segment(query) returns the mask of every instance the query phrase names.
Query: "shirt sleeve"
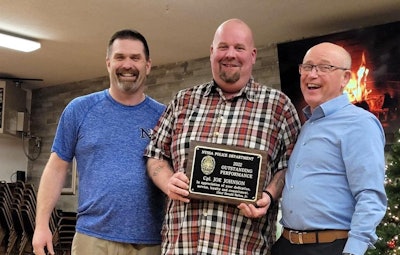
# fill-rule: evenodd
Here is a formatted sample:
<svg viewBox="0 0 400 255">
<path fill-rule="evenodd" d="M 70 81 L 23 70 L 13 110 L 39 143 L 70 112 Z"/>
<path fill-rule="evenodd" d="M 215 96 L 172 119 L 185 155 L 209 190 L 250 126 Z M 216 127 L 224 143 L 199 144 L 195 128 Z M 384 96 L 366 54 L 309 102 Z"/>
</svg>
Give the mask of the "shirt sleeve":
<svg viewBox="0 0 400 255">
<path fill-rule="evenodd" d="M 355 129 L 354 123 L 348 123 L 353 126 L 352 133 L 346 135 L 342 142 L 342 148 L 343 158 L 346 169 L 346 174 L 350 189 L 355 201 L 355 210 L 352 217 L 349 237 L 345 247 L 344 252 L 359 254 L 364 254 L 369 246 L 372 248 L 377 239 L 375 232 L 377 226 L 382 219 L 386 211 L 387 201 L 384 186 L 385 167 L 384 152 L 385 138 L 383 129 L 379 122 L 373 115 L 359 119 Z"/>
<path fill-rule="evenodd" d="M 300 129 L 301 125 L 296 108 L 287 97 L 287 101 L 283 108 L 283 113 L 281 116 L 282 120 L 281 124 L 282 136 L 282 142 L 280 147 L 280 151 L 279 155 L 280 155 L 277 167 L 272 168 L 277 170 L 276 171 L 287 169 L 288 165 L 289 158 L 292 152 L 298 136 Z"/>
<path fill-rule="evenodd" d="M 171 158 L 171 151 L 170 151 L 172 132 L 173 128 L 174 118 L 173 114 L 175 106 L 175 103 L 177 100 L 175 96 L 175 100 L 172 100 L 164 112 L 161 116 L 152 134 L 151 140 L 144 153 L 144 156 L 147 157 L 159 159 Z"/>
</svg>

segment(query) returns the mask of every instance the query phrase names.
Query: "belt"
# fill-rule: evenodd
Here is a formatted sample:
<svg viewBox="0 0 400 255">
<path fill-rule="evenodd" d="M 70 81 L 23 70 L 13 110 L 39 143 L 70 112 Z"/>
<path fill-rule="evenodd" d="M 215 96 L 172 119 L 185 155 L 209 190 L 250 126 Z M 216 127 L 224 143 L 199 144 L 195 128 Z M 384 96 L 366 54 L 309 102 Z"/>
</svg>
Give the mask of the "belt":
<svg viewBox="0 0 400 255">
<path fill-rule="evenodd" d="M 285 239 L 289 240 L 291 244 L 306 244 L 325 243 L 329 243 L 334 241 L 338 239 L 344 239 L 348 238 L 348 230 L 330 230 L 314 231 L 308 232 L 285 229 L 284 228 L 282 235 Z"/>
</svg>

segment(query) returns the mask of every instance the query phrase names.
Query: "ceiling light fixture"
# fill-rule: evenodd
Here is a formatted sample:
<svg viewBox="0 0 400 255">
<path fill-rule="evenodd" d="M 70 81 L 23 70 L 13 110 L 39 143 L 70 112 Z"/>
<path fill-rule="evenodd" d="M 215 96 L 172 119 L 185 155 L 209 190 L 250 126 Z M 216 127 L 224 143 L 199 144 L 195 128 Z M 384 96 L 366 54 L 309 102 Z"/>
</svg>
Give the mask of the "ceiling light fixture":
<svg viewBox="0 0 400 255">
<path fill-rule="evenodd" d="M 4 33 L 0 33 L 0 47 L 4 47 L 15 50 L 26 52 L 30 52 L 39 49 L 42 45 L 38 42 L 23 38 L 5 34 Z"/>
</svg>

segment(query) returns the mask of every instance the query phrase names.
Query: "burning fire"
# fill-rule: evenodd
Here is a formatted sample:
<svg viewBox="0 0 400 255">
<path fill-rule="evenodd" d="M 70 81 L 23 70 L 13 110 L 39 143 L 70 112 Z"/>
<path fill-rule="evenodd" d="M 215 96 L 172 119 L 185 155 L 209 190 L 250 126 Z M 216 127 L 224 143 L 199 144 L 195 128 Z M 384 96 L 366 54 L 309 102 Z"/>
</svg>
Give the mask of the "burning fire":
<svg viewBox="0 0 400 255">
<path fill-rule="evenodd" d="M 350 80 L 345 89 L 345 92 L 348 94 L 349 100 L 353 103 L 364 101 L 366 100 L 371 91 L 367 89 L 367 78 L 369 71 L 369 70 L 366 66 L 365 56 L 363 52 L 362 57 L 361 63 L 356 73 L 352 71 L 352 76 Z"/>
<path fill-rule="evenodd" d="M 345 88 L 345 92 L 346 92 L 348 96 L 350 101 L 354 104 L 363 102 L 368 104 L 368 107 L 371 112 L 382 110 L 381 109 L 383 102 L 383 98 L 380 96 L 376 96 L 371 94 L 372 90 L 367 88 L 367 79 L 369 72 L 369 70 L 366 65 L 365 55 L 363 51 L 360 66 L 356 72 L 352 72 L 352 76 L 349 82 Z"/>
</svg>

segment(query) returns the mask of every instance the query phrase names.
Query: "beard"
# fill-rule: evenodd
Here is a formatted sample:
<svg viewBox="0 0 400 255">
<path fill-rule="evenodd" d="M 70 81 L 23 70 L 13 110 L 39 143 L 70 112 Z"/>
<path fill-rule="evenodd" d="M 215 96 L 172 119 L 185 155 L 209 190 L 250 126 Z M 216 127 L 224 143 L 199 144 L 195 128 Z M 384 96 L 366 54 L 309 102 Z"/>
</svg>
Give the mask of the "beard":
<svg viewBox="0 0 400 255">
<path fill-rule="evenodd" d="M 237 82 L 240 78 L 240 73 L 236 72 L 232 74 L 228 74 L 225 72 L 221 72 L 220 75 L 220 77 L 224 82 L 229 83 L 233 83 Z"/>
<path fill-rule="evenodd" d="M 225 82 L 228 83 L 233 83 L 237 82 L 240 78 L 240 73 L 239 71 L 235 72 L 228 72 L 221 70 L 219 77 Z"/>
<path fill-rule="evenodd" d="M 140 75 L 140 72 L 136 69 L 135 69 L 130 73 L 132 74 L 134 78 L 128 78 L 121 75 L 122 71 L 121 72 L 117 72 L 117 75 L 115 76 L 115 80 L 118 87 L 120 89 L 125 92 L 133 93 L 137 91 L 142 85 L 143 81 L 144 82 Z"/>
<path fill-rule="evenodd" d="M 142 84 L 140 81 L 136 80 L 135 82 L 129 81 L 122 81 L 118 79 L 117 81 L 117 85 L 119 89 L 125 92 L 130 93 L 134 93 L 140 89 L 142 85 Z"/>
</svg>

